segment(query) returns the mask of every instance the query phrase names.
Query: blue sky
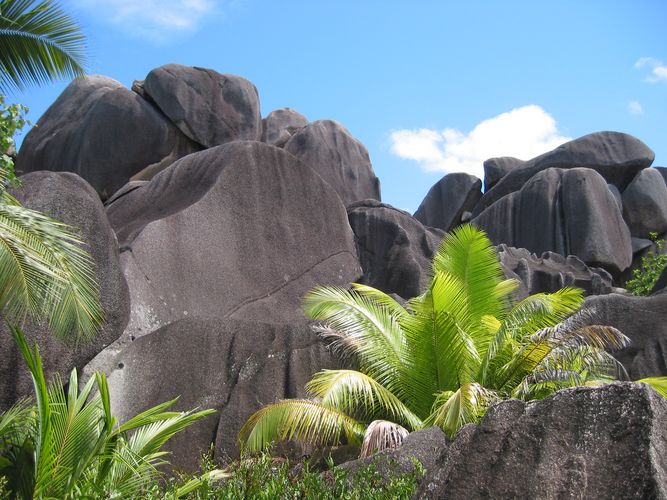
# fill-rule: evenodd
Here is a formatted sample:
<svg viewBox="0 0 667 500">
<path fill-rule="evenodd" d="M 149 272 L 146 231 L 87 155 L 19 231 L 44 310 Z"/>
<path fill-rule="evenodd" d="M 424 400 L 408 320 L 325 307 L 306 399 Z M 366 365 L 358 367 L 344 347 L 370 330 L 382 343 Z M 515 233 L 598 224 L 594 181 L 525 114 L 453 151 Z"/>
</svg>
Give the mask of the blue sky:
<svg viewBox="0 0 667 500">
<path fill-rule="evenodd" d="M 656 152 L 656 165 L 667 165 L 667 41 L 664 28 L 667 23 L 667 0 L 456 1 L 388 1 L 132 0 L 66 0 L 59 3 L 78 20 L 88 37 L 89 72 L 107 75 L 128 86 L 156 67 L 170 62 L 207 67 L 249 78 L 259 89 L 263 116 L 279 107 L 292 107 L 312 119 L 333 119 L 340 122 L 368 148 L 374 168 L 381 181 L 383 201 L 413 212 L 431 186 L 448 171 L 460 170 L 478 174 L 486 157 L 509 155 L 527 159 L 568 140 L 597 130 L 617 130 L 637 136 Z M 65 82 L 10 95 L 9 102 L 21 102 L 31 107 L 30 118 L 34 123 L 63 89 Z"/>
</svg>

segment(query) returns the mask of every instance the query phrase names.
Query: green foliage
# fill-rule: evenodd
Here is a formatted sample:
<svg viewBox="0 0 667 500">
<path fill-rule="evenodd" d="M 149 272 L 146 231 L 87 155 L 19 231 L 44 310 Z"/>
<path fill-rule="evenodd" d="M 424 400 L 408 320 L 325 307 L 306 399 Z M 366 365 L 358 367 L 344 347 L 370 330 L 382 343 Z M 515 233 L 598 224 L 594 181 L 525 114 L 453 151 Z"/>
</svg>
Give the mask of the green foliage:
<svg viewBox="0 0 667 500">
<path fill-rule="evenodd" d="M 6 104 L 4 96 L 0 94 L 0 169 L 6 172 L 7 181 L 10 187 L 17 187 L 19 183 L 14 171 L 14 165 L 12 157 L 8 153 L 15 149 L 14 135 L 23 129 L 23 127 L 29 124 L 24 115 L 28 112 L 28 108 L 19 104 Z"/>
<path fill-rule="evenodd" d="M 552 294 L 536 294 L 512 305 L 511 294 L 518 284 L 505 278 L 494 248 L 484 232 L 467 224 L 447 236 L 434 257 L 431 282 L 425 292 L 403 306 L 381 291 L 354 283 L 351 288 L 319 287 L 308 293 L 304 300 L 304 310 L 310 318 L 321 321 L 320 334 L 331 341 L 332 347 L 354 363 L 358 370 L 324 370 L 316 374 L 306 387 L 313 400 L 287 400 L 265 407 L 250 417 L 239 433 L 240 446 L 250 451 L 266 449 L 273 441 L 282 440 L 336 444 L 344 438 L 349 444 L 363 440 L 362 451 L 397 446 L 405 433 L 436 424 L 451 437 L 466 423 L 478 422 L 492 403 L 509 398 L 528 400 L 544 398 L 558 389 L 580 385 L 605 383 L 624 374 L 623 367 L 604 349 L 618 349 L 628 345 L 628 339 L 615 328 L 591 324 L 594 318 L 576 312 L 584 301 L 581 289 L 565 288 Z"/>
<path fill-rule="evenodd" d="M 287 460 L 271 458 L 267 453 L 255 458 L 242 460 L 234 463 L 227 469 L 224 480 L 212 479 L 191 494 L 188 498 L 197 499 L 237 499 L 241 498 L 264 499 L 315 499 L 319 500 L 350 499 L 410 499 L 425 471 L 418 461 L 415 465 L 415 471 L 410 473 L 395 471 L 390 474 L 381 474 L 374 464 L 362 467 L 352 473 L 339 468 L 332 468 L 321 473 L 307 463 L 296 465 Z M 149 489 L 144 498 L 151 499 L 166 499 L 175 498 L 181 493 L 183 485 L 191 479 L 188 475 L 170 480 L 166 485 L 155 484 Z M 205 476 L 212 466 L 210 464 L 203 467 L 201 474 Z"/>
<path fill-rule="evenodd" d="M 658 233 L 652 232 L 649 237 L 655 244 L 656 248 L 655 252 L 651 251 L 642 257 L 641 266 L 640 268 L 633 270 L 633 279 L 626 281 L 626 289 L 633 294 L 639 296 L 649 296 L 661 274 L 667 265 L 667 254 L 662 253 L 666 242 L 662 239 L 658 239 Z"/>
<path fill-rule="evenodd" d="M 84 74 L 84 64 L 85 38 L 76 22 L 53 0 L 0 0 L 0 91 L 23 90 L 28 84 L 40 84 L 64 77 L 71 78 Z"/>
<path fill-rule="evenodd" d="M 72 370 L 67 390 L 58 376 L 47 386 L 42 367 L 42 361 L 37 346 L 31 349 L 19 328 L 12 328 L 12 333 L 32 376 L 35 392 L 36 405 L 31 405 L 21 402 L 0 416 L 0 477 L 4 477 L 6 488 L 17 498 L 127 498 L 137 496 L 161 475 L 157 468 L 168 464 L 163 446 L 174 435 L 193 423 L 210 414 L 213 410 L 182 412 L 168 411 L 176 400 L 166 402 L 150 409 L 121 424 L 111 415 L 109 393 L 105 376 L 98 373 L 87 382 L 80 391 L 76 370 Z M 195 490 L 199 484 L 195 482 L 190 484 L 190 490 Z"/>
</svg>

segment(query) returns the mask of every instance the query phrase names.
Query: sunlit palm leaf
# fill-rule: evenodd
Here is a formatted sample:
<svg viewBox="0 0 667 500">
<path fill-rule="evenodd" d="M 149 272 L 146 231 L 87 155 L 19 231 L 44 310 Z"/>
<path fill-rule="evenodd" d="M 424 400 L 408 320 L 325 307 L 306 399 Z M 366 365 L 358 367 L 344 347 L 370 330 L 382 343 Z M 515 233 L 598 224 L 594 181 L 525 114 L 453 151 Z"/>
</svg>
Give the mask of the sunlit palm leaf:
<svg viewBox="0 0 667 500">
<path fill-rule="evenodd" d="M 360 458 L 365 458 L 370 456 L 379 451 L 396 448 L 400 446 L 409 433 L 407 430 L 398 424 L 384 420 L 376 420 L 371 422 L 365 432 L 360 452 Z"/>
<path fill-rule="evenodd" d="M 638 382 L 645 383 L 651 386 L 653 389 L 667 399 L 667 377 L 662 376 L 660 377 L 647 377 L 636 381 Z"/>
<path fill-rule="evenodd" d="M 497 394 L 476 383 L 463 384 L 457 391 L 444 391 L 437 395 L 433 407 L 433 411 L 428 423 L 439 426 L 450 438 L 454 437 L 460 428 L 469 423 L 477 423 L 491 404 L 499 399 Z"/>
<path fill-rule="evenodd" d="M 85 42 L 84 37 L 75 21 L 61 10 L 53 0 L 1 0 L 0 6 L 0 91 L 5 92 L 16 89 L 22 90 L 27 84 L 39 84 L 65 77 L 70 78 L 84 74 L 85 57 L 84 59 Z"/>
<path fill-rule="evenodd" d="M 374 418 L 378 415 L 383 415 L 405 424 L 412 430 L 419 430 L 422 426 L 422 422 L 401 400 L 372 378 L 360 372 L 351 370 L 324 370 L 315 374 L 311 380 L 306 386 L 306 390 L 318 398 L 323 405 L 335 408 L 349 415 Z"/>
<path fill-rule="evenodd" d="M 238 437 L 240 448 L 249 451 L 259 451 L 264 450 L 273 442 L 284 440 L 294 440 L 319 446 L 339 444 L 343 435 L 350 443 L 360 443 L 365 429 L 363 425 L 341 411 L 311 400 L 284 400 L 277 403 L 266 406 L 255 413 L 249 418 L 241 429 Z"/>
</svg>

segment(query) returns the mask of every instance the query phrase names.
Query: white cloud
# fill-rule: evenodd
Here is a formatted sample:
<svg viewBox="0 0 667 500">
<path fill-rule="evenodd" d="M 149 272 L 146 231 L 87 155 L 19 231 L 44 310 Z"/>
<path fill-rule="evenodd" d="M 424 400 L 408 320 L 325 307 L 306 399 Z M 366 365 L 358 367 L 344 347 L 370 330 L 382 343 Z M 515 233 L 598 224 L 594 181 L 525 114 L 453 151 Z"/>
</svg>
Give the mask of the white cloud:
<svg viewBox="0 0 667 500">
<path fill-rule="evenodd" d="M 92 15 L 104 21 L 115 25 L 131 35 L 159 43 L 163 43 L 178 35 L 191 33 L 197 30 L 201 21 L 215 12 L 218 1 L 214 0 L 76 0 L 77 4 Z"/>
<path fill-rule="evenodd" d="M 429 129 L 407 130 L 398 130 L 391 133 L 391 152 L 399 157 L 415 161 L 426 171 L 464 172 L 483 178 L 483 162 L 490 157 L 511 156 L 526 160 L 553 149 L 571 139 L 563 135 L 558 131 L 555 120 L 538 105 L 527 105 L 480 122 L 467 134 L 455 129 L 450 128 L 439 131 Z"/>
<path fill-rule="evenodd" d="M 644 113 L 642 105 L 637 101 L 630 101 L 628 104 L 628 111 L 630 114 L 638 116 L 643 114 Z"/>
<path fill-rule="evenodd" d="M 662 61 L 649 57 L 641 57 L 634 65 L 636 69 L 642 69 L 646 67 L 650 68 L 650 73 L 645 79 L 646 82 L 655 83 L 662 82 L 667 83 L 667 65 L 663 64 Z"/>
</svg>

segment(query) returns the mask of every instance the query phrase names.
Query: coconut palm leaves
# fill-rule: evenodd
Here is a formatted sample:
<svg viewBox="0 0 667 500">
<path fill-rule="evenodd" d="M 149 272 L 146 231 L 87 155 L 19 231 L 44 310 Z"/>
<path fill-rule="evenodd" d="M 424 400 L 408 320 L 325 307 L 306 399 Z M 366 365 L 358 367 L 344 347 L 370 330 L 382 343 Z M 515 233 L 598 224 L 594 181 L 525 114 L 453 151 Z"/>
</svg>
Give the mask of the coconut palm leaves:
<svg viewBox="0 0 667 500">
<path fill-rule="evenodd" d="M 72 371 L 67 390 L 57 376 L 48 387 L 45 380 L 38 348 L 29 346 L 20 330 L 12 327 L 12 333 L 32 375 L 37 405 L 18 404 L 0 416 L 0 475 L 8 479 L 8 487 L 14 496 L 21 498 L 72 498 L 76 497 L 119 498 L 137 497 L 144 486 L 159 475 L 157 467 L 166 464 L 166 452 L 160 449 L 172 436 L 203 417 L 212 414 L 213 410 L 182 412 L 167 411 L 176 401 L 169 401 L 148 410 L 120 425 L 110 413 L 109 392 L 105 376 L 97 373 L 80 391 L 76 371 Z M 188 492 L 198 486 L 195 481 L 188 484 Z"/>
<path fill-rule="evenodd" d="M 345 357 L 353 361 L 358 370 L 324 370 L 316 374 L 306 387 L 313 400 L 284 401 L 265 407 L 250 417 L 238 436 L 241 446 L 250 451 L 263 449 L 274 440 L 289 439 L 335 444 L 345 439 L 354 442 L 364 433 L 363 450 L 399 444 L 403 433 L 436 424 L 452 437 L 464 424 L 478 421 L 493 402 L 512 397 L 527 399 L 542 398 L 563 387 L 604 382 L 623 374 L 621 365 L 604 350 L 625 347 L 629 340 L 613 327 L 591 326 L 590 318 L 576 312 L 584 299 L 581 290 L 566 288 L 552 294 L 538 294 L 512 305 L 510 295 L 518 284 L 505 278 L 494 249 L 484 232 L 466 224 L 446 237 L 433 260 L 432 279 L 426 291 L 403 306 L 385 294 L 368 286 L 353 284 L 350 290 L 333 287 L 321 287 L 309 292 L 304 299 L 304 310 L 310 318 L 323 322 L 317 329 Z"/>
<path fill-rule="evenodd" d="M 16 89 L 23 90 L 27 84 L 39 84 L 63 77 L 70 78 L 84 74 L 84 62 L 85 39 L 80 29 L 74 20 L 66 14 L 62 10 L 53 0 L 0 0 L 0 93 Z"/>
<path fill-rule="evenodd" d="M 82 246 L 81 240 L 72 232 L 72 228 L 39 212 L 24 207 L 6 190 L 7 170 L 0 168 L 0 310 L 10 321 L 21 322 L 26 317 L 38 319 L 46 318 L 55 337 L 75 345 L 82 340 L 90 339 L 97 333 L 97 329 L 103 318 L 92 259 Z"/>
</svg>

